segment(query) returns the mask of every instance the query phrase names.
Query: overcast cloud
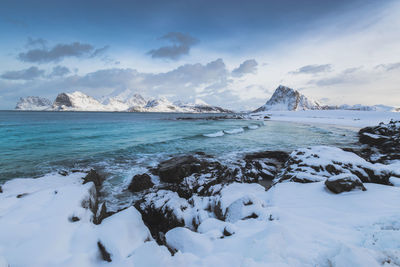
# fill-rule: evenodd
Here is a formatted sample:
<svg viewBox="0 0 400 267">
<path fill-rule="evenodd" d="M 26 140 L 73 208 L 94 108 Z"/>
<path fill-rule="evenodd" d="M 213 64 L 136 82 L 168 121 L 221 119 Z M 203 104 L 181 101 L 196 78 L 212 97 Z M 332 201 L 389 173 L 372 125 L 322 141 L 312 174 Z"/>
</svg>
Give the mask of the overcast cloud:
<svg viewBox="0 0 400 267">
<path fill-rule="evenodd" d="M 35 40 L 31 40 L 30 45 L 42 44 L 42 48 L 36 48 L 30 49 L 25 52 L 18 53 L 18 59 L 24 62 L 39 63 L 58 62 L 63 59 L 69 57 L 78 57 L 76 58 L 85 57 L 94 57 L 99 55 L 103 53 L 109 47 L 95 48 L 93 45 L 85 43 L 75 42 L 68 44 L 58 44 L 50 48 L 48 48 L 44 45 L 46 42 Z"/>
<path fill-rule="evenodd" d="M 147 52 L 153 58 L 164 58 L 174 60 L 178 59 L 185 55 L 188 55 L 192 46 L 193 46 L 199 42 L 199 40 L 193 37 L 188 34 L 177 32 L 170 32 L 160 38 L 160 40 L 165 40 L 171 43 L 171 45 L 163 46 L 157 49 L 153 49 Z"/>
</svg>

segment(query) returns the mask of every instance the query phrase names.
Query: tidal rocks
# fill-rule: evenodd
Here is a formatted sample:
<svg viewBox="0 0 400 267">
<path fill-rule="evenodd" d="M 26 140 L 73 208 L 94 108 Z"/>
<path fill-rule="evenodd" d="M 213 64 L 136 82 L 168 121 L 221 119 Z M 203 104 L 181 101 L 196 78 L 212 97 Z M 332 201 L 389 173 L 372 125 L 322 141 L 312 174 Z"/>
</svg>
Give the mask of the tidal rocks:
<svg viewBox="0 0 400 267">
<path fill-rule="evenodd" d="M 280 182 L 285 181 L 290 181 L 304 183 L 324 181 L 333 175 L 337 175 L 345 173 L 357 176 L 362 182 L 368 182 L 389 185 L 389 178 L 392 174 L 383 166 L 370 163 L 353 153 L 344 151 L 336 147 L 320 146 L 315 147 L 305 148 L 296 150 L 291 153 L 289 158 L 283 171 L 279 176 L 276 181 Z"/>
<path fill-rule="evenodd" d="M 158 166 L 157 172 L 161 180 L 165 182 L 172 183 L 180 183 L 184 178 L 189 176 L 194 173 L 203 171 L 207 167 L 205 162 L 201 161 L 197 158 L 191 155 L 185 155 L 183 156 L 174 157 L 166 161 L 161 162 Z"/>
<path fill-rule="evenodd" d="M 329 178 L 325 181 L 325 184 L 328 189 L 334 193 L 338 194 L 344 192 L 353 191 L 351 190 L 358 189 L 364 191 L 366 191 L 366 189 L 361 181 L 358 177 L 354 175 L 345 174 L 341 174 L 339 175 L 333 176 Z"/>
<path fill-rule="evenodd" d="M 375 127 L 368 127 L 362 128 L 359 132 L 359 142 L 368 146 L 368 148 L 364 150 L 364 154 L 373 162 L 380 162 L 382 163 L 388 160 L 400 159 L 400 121 L 392 121 L 387 124 L 382 123 Z"/>
<path fill-rule="evenodd" d="M 262 152 L 258 152 L 246 154 L 244 158 L 245 164 L 243 169 L 242 167 L 242 172 L 245 179 L 242 179 L 246 182 L 256 182 L 260 180 L 264 180 L 271 181 L 275 178 L 289 157 L 289 154 L 283 151 L 264 151 Z"/>
<path fill-rule="evenodd" d="M 89 182 L 93 182 L 98 189 L 99 186 L 100 188 L 102 184 L 104 179 L 94 170 L 92 168 L 89 173 L 83 178 L 83 184 L 85 184 Z"/>
<path fill-rule="evenodd" d="M 133 177 L 130 184 L 128 188 L 129 191 L 134 192 L 139 192 L 150 188 L 154 186 L 154 184 L 151 180 L 151 177 L 147 174 L 138 174 Z"/>
</svg>

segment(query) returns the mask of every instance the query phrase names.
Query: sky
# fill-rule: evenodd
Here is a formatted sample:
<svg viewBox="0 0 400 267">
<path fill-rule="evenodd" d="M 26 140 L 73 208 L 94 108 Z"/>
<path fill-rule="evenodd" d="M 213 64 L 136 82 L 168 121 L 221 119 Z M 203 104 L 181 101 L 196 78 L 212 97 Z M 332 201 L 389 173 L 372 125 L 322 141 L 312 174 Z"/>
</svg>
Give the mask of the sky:
<svg viewBox="0 0 400 267">
<path fill-rule="evenodd" d="M 324 104 L 363 104 L 367 105 L 380 104 L 400 107 L 400 0 L 286 0 L 274 1 L 202 0 L 138 1 L 108 0 L 78 1 L 40 0 L 36 1 L 2 0 L 0 12 L 0 109 L 13 109 L 19 97 L 40 96 L 54 100 L 58 93 L 80 91 L 99 99 L 127 89 L 149 98 L 166 97 L 172 101 L 179 100 L 187 102 L 202 100 L 210 104 L 238 110 L 251 110 L 265 103 L 279 85 L 289 86 Z"/>
</svg>

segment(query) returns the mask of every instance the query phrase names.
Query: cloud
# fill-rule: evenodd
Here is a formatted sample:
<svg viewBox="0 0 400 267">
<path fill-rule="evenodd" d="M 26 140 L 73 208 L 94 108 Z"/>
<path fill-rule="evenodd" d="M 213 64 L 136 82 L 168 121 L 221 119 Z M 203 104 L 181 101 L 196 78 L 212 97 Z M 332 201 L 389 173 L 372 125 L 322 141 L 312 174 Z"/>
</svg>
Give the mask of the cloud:
<svg viewBox="0 0 400 267">
<path fill-rule="evenodd" d="M 367 77 L 362 78 L 363 74 L 359 71 L 363 68 L 361 67 L 354 67 L 352 68 L 348 68 L 337 74 L 333 76 L 320 79 L 316 80 L 312 80 L 308 83 L 310 84 L 314 84 L 320 86 L 329 86 L 348 83 L 360 83 L 363 79 L 366 83 L 367 79 L 368 81 Z"/>
<path fill-rule="evenodd" d="M 176 60 L 185 55 L 189 54 L 191 47 L 199 42 L 199 40 L 193 37 L 188 34 L 177 32 L 170 32 L 160 38 L 160 39 L 168 41 L 173 44 L 167 46 L 163 46 L 157 49 L 154 49 L 147 52 L 153 58 L 164 58 L 174 60 Z"/>
<path fill-rule="evenodd" d="M 399 69 L 400 67 L 400 62 L 396 62 L 398 63 L 381 64 L 376 66 L 376 68 L 385 70 L 386 71 L 393 71 L 391 70 Z"/>
<path fill-rule="evenodd" d="M 256 60 L 252 59 L 250 59 L 245 61 L 244 61 L 240 66 L 232 71 L 232 76 L 239 77 L 241 77 L 246 74 L 252 73 L 256 73 L 258 64 Z"/>
<path fill-rule="evenodd" d="M 324 72 L 328 72 L 332 71 L 332 65 L 330 64 L 325 64 L 321 65 L 307 65 L 300 68 L 295 71 L 288 72 L 291 74 L 316 74 Z"/>
<path fill-rule="evenodd" d="M 49 77 L 57 77 L 64 76 L 72 72 L 66 67 L 64 66 L 55 66 L 50 74 Z"/>
<path fill-rule="evenodd" d="M 34 66 L 30 67 L 30 68 L 17 71 L 8 71 L 4 73 L 0 76 L 0 78 L 8 80 L 31 80 L 35 79 L 44 75 L 44 70 L 42 70 Z"/>
<path fill-rule="evenodd" d="M 24 62 L 40 63 L 57 62 L 67 57 L 78 57 L 76 58 L 85 57 L 94 57 L 99 55 L 103 53 L 108 47 L 106 46 L 102 48 L 96 48 L 92 45 L 78 42 L 74 42 L 69 44 L 58 44 L 50 48 L 45 47 L 31 49 L 25 52 L 19 53 L 18 59 Z M 34 45 L 39 43 L 38 39 L 36 40 L 32 40 Z M 43 44 L 42 40 L 39 42 Z"/>
<path fill-rule="evenodd" d="M 48 41 L 42 38 L 37 38 L 35 39 L 29 36 L 27 42 L 25 46 L 28 48 L 36 47 L 38 46 L 44 49 L 45 47 L 46 49 L 47 42 Z"/>
</svg>

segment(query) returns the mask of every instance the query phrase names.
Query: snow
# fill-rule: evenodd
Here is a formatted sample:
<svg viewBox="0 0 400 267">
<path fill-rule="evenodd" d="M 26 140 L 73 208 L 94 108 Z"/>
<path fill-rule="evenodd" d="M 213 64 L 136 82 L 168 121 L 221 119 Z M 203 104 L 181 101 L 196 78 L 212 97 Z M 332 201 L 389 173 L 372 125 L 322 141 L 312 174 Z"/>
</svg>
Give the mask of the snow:
<svg viewBox="0 0 400 267">
<path fill-rule="evenodd" d="M 270 120 L 303 123 L 316 123 L 336 125 L 347 126 L 359 128 L 378 124 L 381 122 L 388 123 L 391 119 L 396 120 L 400 120 L 400 112 L 391 112 L 369 111 L 336 110 L 307 110 L 305 111 L 298 111 L 294 112 L 290 111 L 271 111 L 252 114 L 249 118 L 254 119 L 263 119 L 266 115 L 270 117 Z"/>
<path fill-rule="evenodd" d="M 115 262 L 126 258 L 130 253 L 143 244 L 146 239 L 151 240 L 150 233 L 144 225 L 139 212 L 132 207 L 105 219 L 100 225 L 94 225 L 91 221 L 92 215 L 91 211 L 82 207 L 82 203 L 92 198 L 95 190 L 93 183 L 82 184 L 83 173 L 75 173 L 65 177 L 55 174 L 50 174 L 44 177 L 36 179 L 14 179 L 3 185 L 3 191 L 0 195 L 0 262 L 7 262 L 12 266 L 95 266 L 101 263 L 98 253 L 97 242 L 101 242 L 111 254 Z M 78 217 L 79 221 L 75 222 L 71 221 L 72 216 Z"/>
</svg>

